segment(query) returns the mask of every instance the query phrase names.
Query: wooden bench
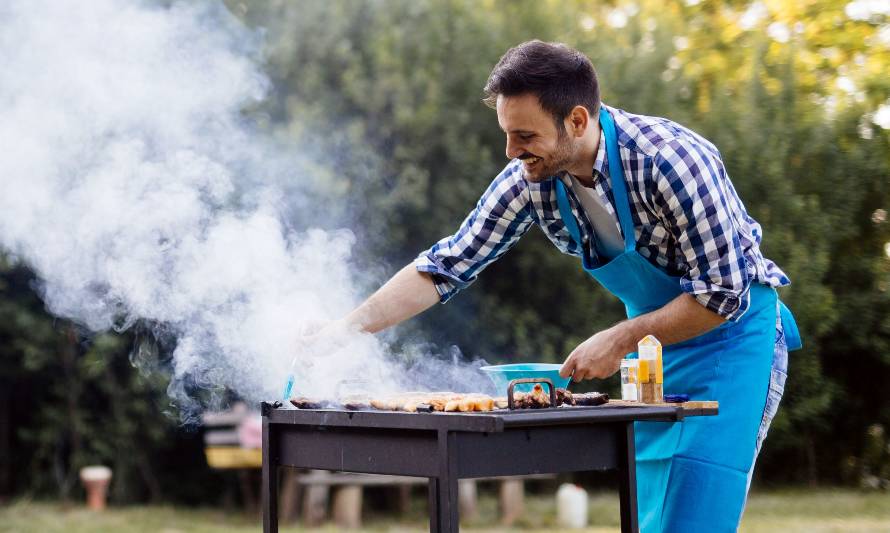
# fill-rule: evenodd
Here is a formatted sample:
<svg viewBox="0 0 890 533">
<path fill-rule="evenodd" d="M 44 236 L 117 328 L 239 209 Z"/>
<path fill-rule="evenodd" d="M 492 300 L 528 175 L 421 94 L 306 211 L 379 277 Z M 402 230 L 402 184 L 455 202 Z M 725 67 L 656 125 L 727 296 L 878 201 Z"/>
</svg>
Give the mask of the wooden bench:
<svg viewBox="0 0 890 533">
<path fill-rule="evenodd" d="M 338 487 L 333 494 L 331 512 L 334 523 L 340 528 L 361 528 L 362 489 L 366 486 L 397 486 L 399 490 L 399 510 L 402 515 L 408 510 L 411 486 L 428 485 L 428 478 L 334 472 L 319 470 L 312 470 L 297 476 L 294 482 L 304 487 L 302 515 L 304 525 L 310 528 L 324 523 L 331 488 Z M 554 479 L 552 474 L 533 475 L 459 480 L 458 493 L 461 518 L 472 519 L 477 516 L 477 481 L 496 481 L 499 485 L 498 505 L 501 525 L 511 526 L 524 513 L 524 484 L 525 480 Z M 285 501 L 286 495 L 283 489 L 281 500 Z"/>
<path fill-rule="evenodd" d="M 410 498 L 410 490 L 413 485 L 427 485 L 427 478 L 333 472 L 322 470 L 312 470 L 295 475 L 293 483 L 303 489 L 302 519 L 304 526 L 311 527 L 321 525 L 326 518 L 329 497 L 332 491 L 331 513 L 334 523 L 340 528 L 361 528 L 361 513 L 363 497 L 363 488 L 367 486 L 395 486 L 398 490 L 398 510 L 403 513 L 407 511 Z M 286 493 L 282 492 L 282 501 Z"/>
<path fill-rule="evenodd" d="M 222 412 L 207 412 L 202 415 L 204 430 L 205 457 L 209 466 L 214 469 L 234 471 L 237 476 L 245 506 L 250 513 L 259 513 L 260 505 L 256 476 L 256 471 L 262 467 L 262 448 L 243 448 L 238 433 L 238 427 L 249 417 L 258 414 L 249 410 L 245 403 L 236 403 L 231 410 Z"/>
</svg>

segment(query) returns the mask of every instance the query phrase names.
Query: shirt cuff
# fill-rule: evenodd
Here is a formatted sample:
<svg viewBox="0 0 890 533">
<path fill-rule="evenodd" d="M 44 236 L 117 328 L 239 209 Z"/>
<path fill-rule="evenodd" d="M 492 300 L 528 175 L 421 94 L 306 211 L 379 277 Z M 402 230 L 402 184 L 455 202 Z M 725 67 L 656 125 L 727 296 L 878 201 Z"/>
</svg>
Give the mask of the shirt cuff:
<svg viewBox="0 0 890 533">
<path fill-rule="evenodd" d="M 737 322 L 749 308 L 750 298 L 748 287 L 741 294 L 701 281 L 690 281 L 683 279 L 681 283 L 681 289 L 685 292 L 690 294 L 703 306 L 728 321 Z"/>
<path fill-rule="evenodd" d="M 445 303 L 459 291 L 470 284 L 463 281 L 448 272 L 445 268 L 431 252 L 424 252 L 415 259 L 414 264 L 417 271 L 431 274 L 434 285 L 440 297 L 440 303 Z"/>
</svg>

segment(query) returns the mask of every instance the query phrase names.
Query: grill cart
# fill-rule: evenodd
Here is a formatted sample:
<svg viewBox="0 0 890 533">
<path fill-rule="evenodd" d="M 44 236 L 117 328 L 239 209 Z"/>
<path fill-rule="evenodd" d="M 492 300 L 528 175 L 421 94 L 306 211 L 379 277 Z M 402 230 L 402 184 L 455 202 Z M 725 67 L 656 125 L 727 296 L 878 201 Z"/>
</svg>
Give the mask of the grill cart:
<svg viewBox="0 0 890 533">
<path fill-rule="evenodd" d="M 597 406 L 568 406 L 529 410 L 500 409 L 488 412 L 426 412 L 352 411 L 340 408 L 316 409 L 297 409 L 277 403 L 263 403 L 263 482 L 262 493 L 264 532 L 278 532 L 278 466 L 351 472 L 411 476 L 428 478 L 430 532 L 458 532 L 458 479 L 469 478 L 571 472 L 617 470 L 619 476 L 621 532 L 638 532 L 633 421 L 681 421 L 684 417 L 718 414 L 714 402 L 648 405 L 611 402 Z"/>
</svg>

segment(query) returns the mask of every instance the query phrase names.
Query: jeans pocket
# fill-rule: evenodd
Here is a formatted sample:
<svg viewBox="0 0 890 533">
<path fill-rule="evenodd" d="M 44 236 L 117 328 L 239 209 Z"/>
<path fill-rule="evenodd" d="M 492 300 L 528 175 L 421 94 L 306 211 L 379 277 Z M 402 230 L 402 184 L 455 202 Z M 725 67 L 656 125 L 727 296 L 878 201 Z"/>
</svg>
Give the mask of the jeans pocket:
<svg viewBox="0 0 890 533">
<path fill-rule="evenodd" d="M 773 363 L 770 379 L 769 388 L 762 418 L 757 437 L 755 457 L 759 452 L 768 432 L 771 423 L 777 412 L 784 393 L 785 385 L 787 377 L 787 364 L 788 352 L 784 342 L 777 342 L 775 348 Z"/>
</svg>

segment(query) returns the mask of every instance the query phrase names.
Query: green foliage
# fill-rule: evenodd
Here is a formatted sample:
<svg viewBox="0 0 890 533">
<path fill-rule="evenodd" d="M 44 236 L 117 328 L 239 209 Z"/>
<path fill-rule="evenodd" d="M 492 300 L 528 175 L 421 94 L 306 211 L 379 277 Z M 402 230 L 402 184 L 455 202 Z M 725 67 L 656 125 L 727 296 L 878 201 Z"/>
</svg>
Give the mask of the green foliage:
<svg viewBox="0 0 890 533">
<path fill-rule="evenodd" d="M 202 458 L 199 435 L 183 433 L 170 409 L 166 393 L 167 373 L 162 360 L 154 366 L 154 372 L 140 372 L 128 359 L 135 341 L 134 335 L 102 334 L 86 339 L 73 324 L 50 317 L 32 289 L 33 277 L 26 269 L 3 263 L 0 273 L 0 423 L 8 432 L 0 431 L 0 495 L 7 494 L 13 489 L 68 498 L 80 494 L 79 468 L 93 464 L 105 464 L 113 469 L 114 480 L 109 497 L 114 502 L 160 500 L 162 496 L 183 498 L 206 497 L 206 492 L 201 488 L 190 495 L 182 493 L 212 479 Z M 140 368 L 151 367 L 146 361 L 140 361 Z"/>
</svg>

